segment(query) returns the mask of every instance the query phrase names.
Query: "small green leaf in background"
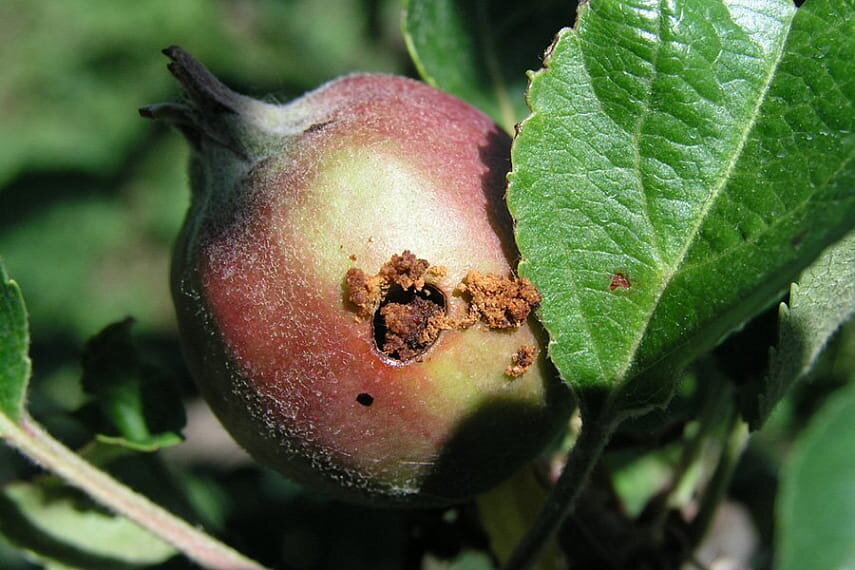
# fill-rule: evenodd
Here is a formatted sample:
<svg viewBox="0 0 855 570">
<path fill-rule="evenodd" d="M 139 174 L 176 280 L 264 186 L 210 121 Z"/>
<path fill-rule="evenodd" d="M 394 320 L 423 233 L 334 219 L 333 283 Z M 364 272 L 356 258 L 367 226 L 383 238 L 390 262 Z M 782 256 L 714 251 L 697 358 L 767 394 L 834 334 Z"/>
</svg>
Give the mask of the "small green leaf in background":
<svg viewBox="0 0 855 570">
<path fill-rule="evenodd" d="M 539 473 L 535 464 L 529 464 L 518 471 L 511 477 L 493 489 L 476 497 L 479 517 L 489 538 L 491 550 L 501 564 L 507 563 L 513 548 L 517 545 L 533 522 L 546 501 L 548 493 L 548 486 L 543 473 Z M 539 559 L 533 570 L 547 570 L 562 567 L 563 562 L 560 556 L 557 545 L 553 542 Z"/>
<path fill-rule="evenodd" d="M 675 2 L 599 0 L 582 5 L 575 28 L 562 31 L 547 58 L 545 69 L 533 75 L 528 96 L 533 113 L 523 124 L 513 147 L 509 204 L 517 222 L 517 238 L 523 259 L 519 272 L 534 281 L 544 296 L 541 317 L 552 338 L 551 356 L 566 380 L 585 393 L 603 393 L 622 386 L 614 401 L 617 411 L 639 411 L 670 398 L 678 369 L 770 303 L 822 249 L 845 234 L 855 219 L 855 1 L 811 0 L 797 10 L 789 0 L 680 0 Z"/>
<path fill-rule="evenodd" d="M 0 263 L 0 415 L 4 415 L 13 421 L 19 422 L 24 411 L 24 401 L 30 373 L 30 361 L 28 357 L 29 335 L 26 310 L 20 290 L 16 283 L 10 280 L 1 261 Z M 2 434 L 2 423 L 0 423 L 0 434 Z"/>
<path fill-rule="evenodd" d="M 143 567 L 162 562 L 176 554 L 174 548 L 158 539 L 125 518 L 113 515 L 94 506 L 88 498 L 71 488 L 49 484 L 12 483 L 0 491 L 0 531 L 6 538 L 29 552 L 49 569 L 118 570 Z"/>
<path fill-rule="evenodd" d="M 791 286 L 789 305 L 782 303 L 779 310 L 779 343 L 772 353 L 769 375 L 757 386 L 750 386 L 743 412 L 753 429 L 759 429 L 777 404 L 797 380 L 809 373 L 830 338 L 855 312 L 855 233 L 851 233 L 842 240 L 828 249 L 810 266 L 802 273 L 797 284 Z"/>
<path fill-rule="evenodd" d="M 125 319 L 106 328 L 88 342 L 83 357 L 83 390 L 92 396 L 109 432 L 98 437 L 108 443 L 127 446 L 140 451 L 152 451 L 182 442 L 180 432 L 185 422 L 185 415 L 177 380 L 142 358 L 131 336 L 132 319 Z"/>
<path fill-rule="evenodd" d="M 523 96 L 527 83 L 525 72 L 539 67 L 543 49 L 550 43 L 560 23 L 571 21 L 576 3 L 563 0 L 543 0 L 520 2 L 514 0 L 484 1 L 458 0 L 404 0 L 403 32 L 409 52 L 423 79 L 430 84 L 455 95 L 478 107 L 509 131 L 529 113 Z"/>
<path fill-rule="evenodd" d="M 814 418 L 798 442 L 790 461 L 784 467 L 777 506 L 776 568 L 780 570 L 838 570 L 855 568 L 855 452 L 855 382 L 832 397 Z"/>
</svg>

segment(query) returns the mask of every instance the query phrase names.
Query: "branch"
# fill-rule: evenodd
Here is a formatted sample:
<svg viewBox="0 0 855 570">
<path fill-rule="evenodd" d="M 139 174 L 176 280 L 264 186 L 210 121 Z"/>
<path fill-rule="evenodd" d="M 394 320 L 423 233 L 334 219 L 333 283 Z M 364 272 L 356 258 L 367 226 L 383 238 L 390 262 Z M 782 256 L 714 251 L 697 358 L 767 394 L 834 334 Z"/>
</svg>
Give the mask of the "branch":
<svg viewBox="0 0 855 570">
<path fill-rule="evenodd" d="M 264 570 L 264 567 L 170 513 L 84 460 L 45 431 L 41 426 L 25 413 L 19 425 L 0 413 L 0 434 L 9 444 L 40 465 L 58 475 L 70 484 L 84 491 L 97 501 L 113 511 L 140 525 L 154 535 L 173 546 L 202 567 L 219 570 Z"/>
</svg>

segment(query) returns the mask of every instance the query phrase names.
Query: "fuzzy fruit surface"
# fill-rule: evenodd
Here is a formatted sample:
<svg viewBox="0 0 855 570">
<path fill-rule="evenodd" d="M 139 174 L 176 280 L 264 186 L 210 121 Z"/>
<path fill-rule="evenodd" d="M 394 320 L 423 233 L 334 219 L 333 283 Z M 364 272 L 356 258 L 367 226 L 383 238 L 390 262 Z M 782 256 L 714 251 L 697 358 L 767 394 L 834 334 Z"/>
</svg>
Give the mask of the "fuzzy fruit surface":
<svg viewBox="0 0 855 570">
<path fill-rule="evenodd" d="M 510 331 L 490 331 L 481 326 L 443 332 L 421 357 L 402 363 L 379 351 L 372 319 L 359 319 L 349 299 L 344 277 L 355 265 L 371 273 L 405 249 L 447 271 L 434 284 L 450 317 L 464 317 L 468 303 L 456 289 L 470 270 L 508 275 L 516 261 L 511 222 L 503 202 L 510 141 L 485 115 L 462 101 L 413 80 L 381 75 L 353 75 L 330 83 L 284 106 L 255 101 L 228 90 L 185 52 L 170 47 L 171 70 L 187 91 L 188 101 L 142 109 L 144 115 L 168 120 L 183 131 L 193 147 L 191 206 L 173 257 L 173 293 L 185 355 L 198 387 L 225 427 L 254 457 L 303 484 L 347 500 L 394 505 L 442 505 L 462 500 L 495 484 L 538 454 L 567 420 L 570 397 L 541 352 L 535 363 L 518 379 L 504 373 L 520 346 L 543 344 L 534 320 Z"/>
</svg>

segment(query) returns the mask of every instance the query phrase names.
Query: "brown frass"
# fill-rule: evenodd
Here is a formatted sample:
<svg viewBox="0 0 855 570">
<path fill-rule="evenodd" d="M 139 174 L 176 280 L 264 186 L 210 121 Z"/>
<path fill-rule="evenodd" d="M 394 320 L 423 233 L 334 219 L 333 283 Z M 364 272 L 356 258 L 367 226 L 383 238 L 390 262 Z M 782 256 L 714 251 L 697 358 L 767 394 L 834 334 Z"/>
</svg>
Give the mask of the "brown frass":
<svg viewBox="0 0 855 570">
<path fill-rule="evenodd" d="M 406 362 L 417 358 L 433 345 L 442 330 L 450 327 L 446 315 L 446 302 L 442 292 L 429 283 L 442 277 L 445 273 L 444 268 L 431 266 L 428 261 L 417 257 L 406 249 L 401 255 L 393 255 L 380 269 L 376 275 L 368 275 L 359 268 L 351 268 L 346 275 L 348 298 L 358 309 L 360 319 L 373 319 L 374 336 L 377 347 L 383 354 L 397 361 Z"/>
<path fill-rule="evenodd" d="M 382 266 L 379 273 L 379 277 L 383 278 L 386 282 L 397 285 L 406 290 L 409 289 L 421 290 L 425 284 L 425 278 L 431 264 L 426 260 L 418 258 L 407 249 L 400 255 L 394 254 L 390 260 Z"/>
<path fill-rule="evenodd" d="M 511 364 L 505 370 L 505 374 L 513 378 L 517 378 L 521 376 L 534 364 L 539 351 L 537 347 L 533 345 L 523 345 L 518 350 L 511 358 Z"/>
<path fill-rule="evenodd" d="M 433 266 L 406 249 L 401 255 L 393 255 L 375 275 L 369 275 L 359 268 L 350 268 L 345 277 L 348 299 L 355 306 L 359 320 L 372 320 L 374 339 L 378 350 L 386 356 L 400 362 L 418 360 L 437 340 L 443 330 L 463 330 L 481 321 L 488 329 L 507 329 L 520 327 L 541 301 L 541 296 L 529 280 L 470 271 L 457 289 L 469 302 L 468 317 L 455 321 L 447 316 L 447 300 L 436 284 L 447 273 L 444 267 Z M 511 358 L 511 363 L 504 372 L 510 377 L 519 377 L 532 366 L 538 353 L 537 346 L 523 345 Z"/>
<path fill-rule="evenodd" d="M 490 328 L 506 329 L 519 327 L 525 322 L 532 310 L 539 306 L 542 299 L 540 294 L 530 280 L 523 278 L 503 277 L 493 274 L 483 274 L 475 270 L 468 272 L 461 289 L 470 295 L 470 315 L 482 321 Z"/>
<path fill-rule="evenodd" d="M 350 268 L 346 275 L 346 283 L 348 294 L 348 300 L 358 308 L 358 314 L 360 318 L 366 319 L 370 317 L 382 299 L 382 283 L 378 276 L 368 276 L 362 270 L 355 268 Z"/>
<path fill-rule="evenodd" d="M 446 321 L 443 307 L 435 303 L 416 296 L 408 303 L 388 303 L 379 310 L 384 320 L 386 329 L 382 352 L 398 360 L 407 361 L 416 358 L 435 342 L 444 327 Z"/>
<path fill-rule="evenodd" d="M 445 275 L 445 269 L 441 267 L 431 267 L 428 261 L 418 258 L 407 249 L 400 255 L 395 254 L 384 264 L 376 275 L 367 275 L 362 269 L 352 268 L 347 271 L 346 280 L 349 301 L 358 307 L 360 317 L 366 319 L 371 317 L 383 301 L 392 287 L 396 285 L 405 291 L 412 290 L 418 292 L 424 289 L 426 280 L 436 280 Z"/>
</svg>

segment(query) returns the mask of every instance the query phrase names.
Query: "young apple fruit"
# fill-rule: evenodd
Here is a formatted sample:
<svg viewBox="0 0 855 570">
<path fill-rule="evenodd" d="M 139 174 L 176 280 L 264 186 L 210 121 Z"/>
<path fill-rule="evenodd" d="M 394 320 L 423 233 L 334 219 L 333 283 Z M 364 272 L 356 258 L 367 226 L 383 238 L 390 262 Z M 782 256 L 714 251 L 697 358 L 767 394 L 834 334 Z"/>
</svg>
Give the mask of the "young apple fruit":
<svg viewBox="0 0 855 570">
<path fill-rule="evenodd" d="M 572 405 L 570 394 L 544 356 L 542 333 L 529 313 L 540 300 L 531 283 L 511 277 L 517 254 L 503 197 L 509 162 L 509 137 L 481 112 L 462 101 L 416 81 L 384 75 L 352 75 L 327 84 L 286 105 L 266 103 L 233 93 L 179 47 L 164 50 L 173 62 L 168 66 L 186 91 L 187 101 L 145 107 L 141 114 L 170 122 L 184 133 L 194 149 L 191 166 L 192 202 L 173 256 L 172 289 L 185 357 L 201 392 L 230 434 L 260 461 L 303 484 L 347 500 L 393 505 L 441 505 L 463 500 L 494 485 L 537 455 L 565 423 Z"/>
</svg>

